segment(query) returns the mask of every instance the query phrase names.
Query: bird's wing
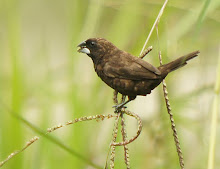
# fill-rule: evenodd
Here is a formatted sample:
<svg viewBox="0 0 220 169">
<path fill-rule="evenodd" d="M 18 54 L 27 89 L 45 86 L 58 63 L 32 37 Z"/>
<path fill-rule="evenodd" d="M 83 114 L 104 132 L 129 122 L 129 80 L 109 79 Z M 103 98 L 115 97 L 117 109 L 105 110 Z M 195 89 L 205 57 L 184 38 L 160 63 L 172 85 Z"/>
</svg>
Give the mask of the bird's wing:
<svg viewBox="0 0 220 169">
<path fill-rule="evenodd" d="M 161 72 L 155 67 L 139 58 L 133 57 L 129 57 L 129 59 L 118 59 L 120 58 L 116 59 L 118 60 L 112 59 L 114 61 L 110 61 L 106 63 L 104 67 L 103 72 L 106 76 L 116 78 L 120 78 L 134 80 L 152 79 L 156 79 L 160 78 L 160 76 Z"/>
</svg>

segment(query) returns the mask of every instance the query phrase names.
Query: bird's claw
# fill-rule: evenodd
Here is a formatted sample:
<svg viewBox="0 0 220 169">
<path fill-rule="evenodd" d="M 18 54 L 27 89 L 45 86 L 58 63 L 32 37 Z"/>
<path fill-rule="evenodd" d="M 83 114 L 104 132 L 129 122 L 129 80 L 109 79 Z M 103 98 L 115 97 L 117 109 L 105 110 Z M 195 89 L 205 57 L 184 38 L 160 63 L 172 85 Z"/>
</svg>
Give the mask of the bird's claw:
<svg viewBox="0 0 220 169">
<path fill-rule="evenodd" d="M 118 113 L 122 108 L 126 108 L 128 107 L 124 106 L 123 102 L 122 104 L 114 105 L 113 108 L 115 108 L 115 113 Z"/>
</svg>

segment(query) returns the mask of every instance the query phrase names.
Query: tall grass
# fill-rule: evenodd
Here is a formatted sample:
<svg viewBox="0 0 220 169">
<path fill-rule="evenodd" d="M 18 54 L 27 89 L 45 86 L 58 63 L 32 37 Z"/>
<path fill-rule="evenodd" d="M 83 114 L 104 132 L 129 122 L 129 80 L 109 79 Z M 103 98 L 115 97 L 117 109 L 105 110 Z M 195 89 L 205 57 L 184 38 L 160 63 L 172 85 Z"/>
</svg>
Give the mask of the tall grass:
<svg viewBox="0 0 220 169">
<path fill-rule="evenodd" d="M 161 7 L 164 1 L 160 0 L 154 1 L 132 0 L 121 1 L 109 0 L 69 0 L 65 1 L 25 0 L 1 0 L 0 5 L 0 137 L 0 162 L 4 159 L 13 151 L 22 147 L 26 141 L 50 127 L 74 118 L 82 116 L 107 113 L 113 113 L 112 104 L 112 90 L 103 83 L 94 72 L 91 60 L 87 56 L 76 53 L 77 44 L 89 37 L 105 37 L 121 48 L 133 54 L 138 55 Z M 220 21 L 218 15 L 220 2 L 216 0 L 209 3 L 204 1 L 170 1 L 161 19 L 159 28 L 161 49 L 164 63 L 172 60 L 178 56 L 197 49 L 201 50 L 201 55 L 183 68 L 170 75 L 166 79 L 171 103 L 178 128 L 179 134 L 184 155 L 186 168 L 206 168 L 210 143 L 208 138 L 210 131 L 210 108 L 212 104 L 212 87 L 216 81 L 215 72 L 218 53 Z M 107 120 L 99 123 L 93 122 L 82 123 L 61 129 L 50 136 L 43 137 L 28 149 L 5 164 L 3 168 L 37 168 L 97 168 L 104 165 L 110 141 L 113 124 L 113 120 Z M 161 85 L 152 94 L 146 97 L 139 97 L 132 103 L 128 105 L 130 109 L 141 116 L 144 124 L 143 131 L 138 139 L 133 143 L 129 145 L 131 168 L 145 169 L 172 168 L 176 169 L 179 165 L 162 94 Z M 148 44 L 154 46 L 153 50 L 145 60 L 155 65 L 159 65 L 156 32 L 154 31 Z M 116 168 L 124 168 L 122 148 L 116 147 Z M 131 119 L 126 119 L 128 136 L 134 135 L 136 128 Z M 218 159 L 220 155 L 219 140 L 215 138 L 215 158 Z M 213 164 L 214 168 L 220 167 L 219 160 L 214 160 Z M 8 110 L 2 104 L 7 105 Z M 215 129 L 219 129 L 217 123 Z M 11 112 L 16 113 L 16 117 Z"/>
<path fill-rule="evenodd" d="M 213 101 L 212 112 L 212 117 L 210 131 L 210 135 L 209 152 L 208 165 L 208 169 L 213 169 L 215 168 L 216 144 L 217 139 L 216 138 L 218 126 L 218 122 L 219 106 L 220 88 L 220 53 L 219 53 L 216 75 L 216 81 L 214 91 L 215 96 Z"/>
</svg>

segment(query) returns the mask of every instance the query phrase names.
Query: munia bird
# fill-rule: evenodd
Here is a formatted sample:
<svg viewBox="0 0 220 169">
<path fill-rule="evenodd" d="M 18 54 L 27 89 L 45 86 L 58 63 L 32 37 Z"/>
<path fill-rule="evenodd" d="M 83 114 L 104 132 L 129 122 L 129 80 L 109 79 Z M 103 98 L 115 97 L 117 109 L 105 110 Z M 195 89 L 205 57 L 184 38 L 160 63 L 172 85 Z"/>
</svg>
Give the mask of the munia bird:
<svg viewBox="0 0 220 169">
<path fill-rule="evenodd" d="M 197 56 L 201 52 L 195 51 L 186 55 L 182 56 L 175 60 L 169 63 L 162 65 L 158 67 L 155 67 L 149 63 L 122 50 L 118 49 L 115 45 L 103 38 L 91 38 L 85 41 L 84 41 L 78 45 L 78 52 L 87 54 L 92 60 L 94 65 L 94 68 L 97 74 L 106 84 L 120 93 L 128 96 L 128 100 L 121 104 L 115 106 L 117 111 L 130 101 L 135 99 L 137 95 L 145 96 L 151 93 L 151 91 L 159 85 L 162 81 L 169 73 L 186 65 L 188 60 L 192 59 Z"/>
</svg>

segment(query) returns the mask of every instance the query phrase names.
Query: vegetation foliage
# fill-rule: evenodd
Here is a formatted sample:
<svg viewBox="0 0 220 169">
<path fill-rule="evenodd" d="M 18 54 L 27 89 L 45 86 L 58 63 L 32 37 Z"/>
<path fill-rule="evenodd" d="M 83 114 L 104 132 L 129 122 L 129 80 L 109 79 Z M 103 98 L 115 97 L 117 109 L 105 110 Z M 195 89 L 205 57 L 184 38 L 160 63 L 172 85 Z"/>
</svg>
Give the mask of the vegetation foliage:
<svg viewBox="0 0 220 169">
<path fill-rule="evenodd" d="M 1 0 L 0 5 L 0 145 L 0 161 L 4 160 L 12 152 L 23 147 L 25 142 L 37 135 L 45 136 L 30 147 L 7 163 L 2 168 L 36 169 L 41 168 L 65 169 L 76 168 L 104 168 L 114 122 L 110 119 L 98 123 L 94 122 L 78 123 L 60 130 L 49 135 L 44 135 L 47 128 L 72 119 L 91 115 L 113 113 L 112 90 L 101 81 L 94 72 L 91 60 L 84 55 L 78 54 L 76 47 L 81 41 L 91 37 L 104 37 L 120 48 L 138 56 L 142 48 L 146 38 L 164 1 L 160 0 L 125 0 L 121 1 L 111 0 L 70 0 L 62 1 L 40 0 Z M 220 0 L 196 0 L 194 1 L 170 1 L 167 6 L 160 20 L 159 30 L 160 38 L 160 48 L 163 58 L 163 63 L 167 63 L 177 57 L 195 50 L 200 50 L 201 54 L 182 69 L 174 72 L 166 78 L 167 86 L 180 141 L 185 160 L 185 168 L 189 169 L 216 168 L 220 167 L 219 115 L 219 72 L 217 68 L 220 64 L 217 60 L 220 56 Z M 129 144 L 130 162 L 131 168 L 144 169 L 162 169 L 166 168 L 175 169 L 179 167 L 178 159 L 163 96 L 161 84 L 152 94 L 146 97 L 139 97 L 128 105 L 129 109 L 139 115 L 143 122 L 142 133 L 135 142 Z M 148 43 L 153 46 L 152 52 L 144 59 L 155 65 L 159 66 L 158 53 L 158 43 L 156 31 L 154 31 Z M 116 147 L 115 169 L 125 167 L 122 147 Z M 126 118 L 126 127 L 128 138 L 134 135 L 137 129 L 135 121 Z"/>
</svg>

